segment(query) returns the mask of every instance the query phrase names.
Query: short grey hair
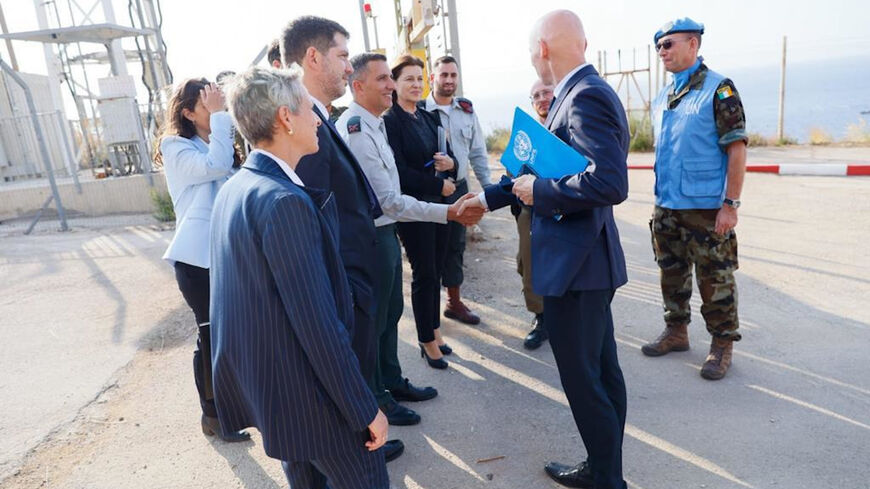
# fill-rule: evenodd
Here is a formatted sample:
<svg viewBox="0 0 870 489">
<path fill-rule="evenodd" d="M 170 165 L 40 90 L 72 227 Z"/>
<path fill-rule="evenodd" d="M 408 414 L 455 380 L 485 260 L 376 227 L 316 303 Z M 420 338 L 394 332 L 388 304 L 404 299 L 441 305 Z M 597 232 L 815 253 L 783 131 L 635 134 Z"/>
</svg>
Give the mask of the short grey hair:
<svg viewBox="0 0 870 489">
<path fill-rule="evenodd" d="M 368 63 L 375 61 L 380 61 L 387 62 L 387 57 L 382 54 L 374 52 L 366 52 L 354 56 L 350 61 L 354 71 L 348 77 L 348 84 L 352 92 L 353 90 L 353 81 L 355 80 L 364 78 L 368 72 Z"/>
<path fill-rule="evenodd" d="M 299 70 L 278 70 L 274 68 L 252 67 L 246 71 L 236 76 L 229 82 L 227 92 L 227 105 L 238 129 L 247 141 L 253 144 L 265 141 L 271 141 L 274 129 L 276 113 L 281 106 L 287 106 L 292 113 L 297 114 L 307 92 L 302 84 Z"/>
</svg>

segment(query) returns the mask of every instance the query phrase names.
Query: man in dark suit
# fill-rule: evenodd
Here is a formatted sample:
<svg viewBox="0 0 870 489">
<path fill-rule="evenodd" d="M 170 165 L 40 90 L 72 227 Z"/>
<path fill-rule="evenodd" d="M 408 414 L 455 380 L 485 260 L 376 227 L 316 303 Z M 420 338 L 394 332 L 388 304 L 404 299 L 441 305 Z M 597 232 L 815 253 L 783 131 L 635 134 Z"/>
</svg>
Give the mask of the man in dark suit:
<svg viewBox="0 0 870 489">
<path fill-rule="evenodd" d="M 242 169 L 222 187 L 215 200 L 211 224 L 211 296 L 213 387 L 220 426 L 231 432 L 252 425 L 261 432 L 266 455 L 280 460 L 293 489 L 355 489 L 387 489 L 389 484 L 382 447 L 388 433 L 387 423 L 365 381 L 350 342 L 354 314 L 348 283 L 338 249 L 338 216 L 332 192 L 307 187 L 295 172 L 301 155 L 314 153 L 318 147 L 316 132 L 320 123 L 296 74 L 255 67 L 236 78 L 230 93 L 230 108 L 242 134 L 255 146 Z"/>
<path fill-rule="evenodd" d="M 531 38 L 532 63 L 543 82 L 556 84 L 554 102 L 545 123 L 551 132 L 589 159 L 587 171 L 557 179 L 537 179 L 531 175 L 523 175 L 512 182 L 506 178 L 498 184 L 486 188 L 481 198 L 468 200 L 469 205 L 483 205 L 495 210 L 519 199 L 532 208 L 532 278 L 534 291 L 544 297 L 544 319 L 564 390 L 588 454 L 588 460 L 574 467 L 550 462 L 545 469 L 553 479 L 566 486 L 602 489 L 623 489 L 627 486 L 622 477 L 622 444 L 626 411 L 626 392 L 622 373 L 618 363 L 610 305 L 616 289 L 627 282 L 625 263 L 611 207 L 627 199 L 627 156 L 629 133 L 623 107 L 614 91 L 585 60 L 586 41 L 581 21 L 573 12 L 563 10 L 549 13 L 537 22 Z"/>
<path fill-rule="evenodd" d="M 318 130 L 319 149 L 317 153 L 302 158 L 296 170 L 307 186 L 332 191 L 338 207 L 340 252 L 352 293 L 354 310 L 353 350 L 357 354 L 364 379 L 372 378 L 376 363 L 375 332 L 376 298 L 375 286 L 376 270 L 372 257 L 377 256 L 375 219 L 383 215 L 377 199 L 356 159 L 330 120 L 327 108 L 345 93 L 348 77 L 352 72 L 347 45 L 349 32 L 333 20 L 311 16 L 304 16 L 291 21 L 283 32 L 281 38 L 283 59 L 285 68 L 297 64 L 303 68 L 302 82 L 311 96 L 315 111 L 323 122 Z M 402 441 L 392 440 L 384 448 L 387 461 L 395 459 L 404 451 Z"/>
</svg>

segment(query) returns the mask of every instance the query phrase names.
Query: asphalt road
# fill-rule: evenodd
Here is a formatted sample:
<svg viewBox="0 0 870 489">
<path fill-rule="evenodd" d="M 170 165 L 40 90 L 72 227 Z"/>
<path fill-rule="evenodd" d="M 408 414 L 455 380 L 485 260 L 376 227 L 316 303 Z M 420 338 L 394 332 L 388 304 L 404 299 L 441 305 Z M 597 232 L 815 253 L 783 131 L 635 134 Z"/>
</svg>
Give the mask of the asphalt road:
<svg viewBox="0 0 870 489">
<path fill-rule="evenodd" d="M 660 299 L 647 224 L 653 204 L 651 172 L 632 171 L 630 199 L 615 210 L 631 279 L 617 294 L 613 305 L 620 358 L 628 387 L 629 410 L 624 449 L 625 477 L 633 489 L 797 487 L 867 489 L 870 485 L 870 371 L 866 358 L 870 343 L 870 261 L 867 244 L 870 240 L 870 178 L 748 176 L 738 226 L 740 256 L 739 307 L 743 340 L 735 348 L 734 365 L 725 380 L 710 383 L 697 375 L 710 343 L 693 297 L 692 350 L 650 360 L 638 348 L 662 329 Z M 4 296 L 0 305 L 0 373 L 0 486 L 7 488 L 287 487 L 278 463 L 264 456 L 258 436 L 250 444 L 230 445 L 206 439 L 198 432 L 198 415 L 190 369 L 192 330 L 168 268 L 158 261 L 167 233 L 130 225 L 118 230 L 81 230 L 71 235 L 46 234 L 33 238 L 3 237 L 0 259 Z M 391 437 L 403 438 L 407 452 L 389 466 L 394 487 L 411 489 L 556 487 L 541 470 L 546 460 L 579 461 L 585 454 L 561 389 L 549 345 L 530 353 L 520 346 L 531 316 L 523 306 L 514 260 L 516 243 L 514 221 L 505 209 L 487 216 L 481 224 L 485 240 L 468 244 L 465 293 L 470 305 L 485 319 L 478 328 L 443 320 L 444 333 L 456 352 L 447 371 L 429 370 L 418 356 L 408 297 L 400 331 L 400 354 L 405 372 L 415 383 L 437 386 L 440 397 L 413 407 L 424 417 L 420 426 L 391 428 Z M 122 252 L 95 248 L 108 235 Z"/>
</svg>

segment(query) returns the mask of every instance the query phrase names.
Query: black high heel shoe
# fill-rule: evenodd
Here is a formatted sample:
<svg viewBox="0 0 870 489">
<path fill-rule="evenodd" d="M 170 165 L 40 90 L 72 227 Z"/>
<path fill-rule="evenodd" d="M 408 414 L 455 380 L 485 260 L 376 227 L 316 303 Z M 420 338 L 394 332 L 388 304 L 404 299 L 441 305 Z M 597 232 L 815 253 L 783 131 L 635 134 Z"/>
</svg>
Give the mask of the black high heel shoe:
<svg viewBox="0 0 870 489">
<path fill-rule="evenodd" d="M 424 345 L 420 345 L 421 358 L 425 358 L 426 361 L 430 367 L 437 369 L 448 369 L 448 363 L 443 358 L 437 359 L 431 359 L 426 352 L 423 346 Z"/>
<path fill-rule="evenodd" d="M 444 345 L 440 345 L 438 346 L 440 351 L 443 355 L 449 355 L 453 353 L 453 350 L 449 345 L 445 344 Z"/>
</svg>

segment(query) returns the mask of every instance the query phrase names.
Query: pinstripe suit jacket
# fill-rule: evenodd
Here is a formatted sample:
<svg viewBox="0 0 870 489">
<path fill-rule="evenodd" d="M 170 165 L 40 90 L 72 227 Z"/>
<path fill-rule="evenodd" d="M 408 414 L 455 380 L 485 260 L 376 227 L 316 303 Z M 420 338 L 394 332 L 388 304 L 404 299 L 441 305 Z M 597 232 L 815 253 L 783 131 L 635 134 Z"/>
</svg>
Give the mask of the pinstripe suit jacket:
<svg viewBox="0 0 870 489">
<path fill-rule="evenodd" d="M 351 347 L 352 299 L 338 250 L 337 211 L 332 193 L 301 188 L 292 183 L 275 161 L 265 155 L 255 154 L 245 163 L 241 171 L 220 189 L 213 209 L 211 235 L 211 329 L 214 395 L 222 429 L 232 431 L 254 426 L 262 433 L 265 452 L 271 457 L 286 461 L 345 456 L 350 449 L 358 452 L 366 437 L 365 430 L 377 413 L 377 405 L 361 374 L 358 361 Z"/>
</svg>

